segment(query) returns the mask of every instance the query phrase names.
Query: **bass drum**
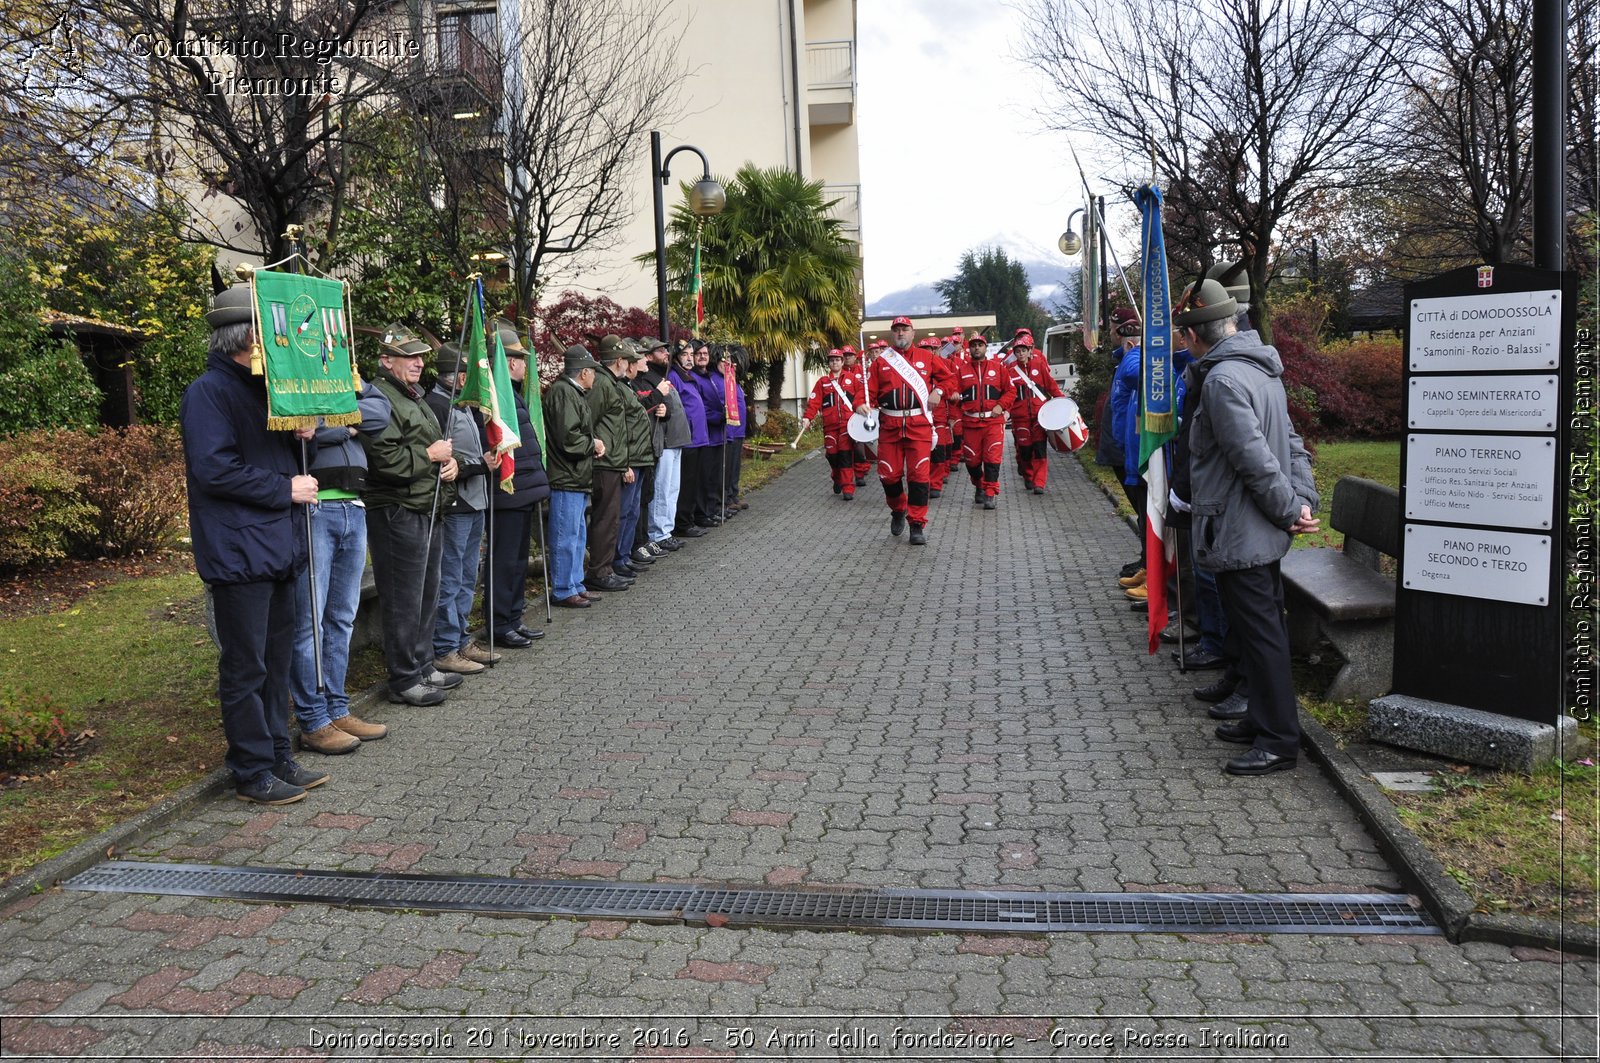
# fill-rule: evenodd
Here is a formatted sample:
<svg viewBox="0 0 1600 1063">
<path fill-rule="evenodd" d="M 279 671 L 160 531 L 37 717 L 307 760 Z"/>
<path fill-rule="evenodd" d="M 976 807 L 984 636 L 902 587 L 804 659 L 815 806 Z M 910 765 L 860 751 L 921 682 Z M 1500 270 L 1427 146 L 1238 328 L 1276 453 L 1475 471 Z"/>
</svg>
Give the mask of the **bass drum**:
<svg viewBox="0 0 1600 1063">
<path fill-rule="evenodd" d="M 879 437 L 879 428 L 878 419 L 875 414 L 866 416 L 859 413 L 853 413 L 849 419 L 847 427 L 848 433 L 852 440 L 862 443 L 872 443 L 877 441 Z"/>
</svg>

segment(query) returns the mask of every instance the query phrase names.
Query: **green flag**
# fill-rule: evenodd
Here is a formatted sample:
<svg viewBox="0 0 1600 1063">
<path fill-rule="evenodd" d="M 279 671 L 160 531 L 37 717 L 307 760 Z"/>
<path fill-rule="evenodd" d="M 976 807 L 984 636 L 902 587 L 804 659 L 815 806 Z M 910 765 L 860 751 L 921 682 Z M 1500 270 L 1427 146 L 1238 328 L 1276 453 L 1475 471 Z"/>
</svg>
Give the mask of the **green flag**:
<svg viewBox="0 0 1600 1063">
<path fill-rule="evenodd" d="M 523 385 L 523 397 L 528 410 L 532 429 L 543 454 L 545 447 L 545 430 L 540 377 L 538 367 L 538 356 L 534 344 L 532 327 L 530 323 L 526 347 L 528 354 L 526 359 L 527 369 Z"/>
<path fill-rule="evenodd" d="M 352 425 L 360 422 L 357 400 L 358 385 L 353 367 L 351 334 L 343 283 L 332 279 L 270 270 L 255 270 L 251 275 L 262 371 L 266 378 L 269 428 L 281 430 L 328 425 Z"/>
<path fill-rule="evenodd" d="M 487 443 L 485 458 L 489 466 L 498 468 L 498 483 L 502 491 L 513 492 L 514 451 L 521 445 L 514 399 L 504 348 L 497 330 L 492 355 L 486 344 L 483 314 L 481 281 L 474 281 L 469 296 L 466 360 L 466 378 L 456 399 L 456 404 L 477 406 L 484 414 Z"/>
</svg>

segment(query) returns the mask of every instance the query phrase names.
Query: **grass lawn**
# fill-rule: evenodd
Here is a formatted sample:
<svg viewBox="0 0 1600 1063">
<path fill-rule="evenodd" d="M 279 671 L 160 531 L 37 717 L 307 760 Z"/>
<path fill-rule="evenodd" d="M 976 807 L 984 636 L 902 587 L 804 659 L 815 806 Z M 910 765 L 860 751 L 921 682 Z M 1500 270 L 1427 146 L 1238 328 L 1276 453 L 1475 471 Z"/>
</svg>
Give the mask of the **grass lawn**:
<svg viewBox="0 0 1600 1063">
<path fill-rule="evenodd" d="M 72 742 L 54 755 L 0 772 L 0 877 L 9 877 L 140 811 L 219 766 L 225 747 L 215 700 L 216 654 L 204 628 L 202 583 L 192 571 L 132 579 L 97 588 L 65 609 L 0 620 L 0 657 L 8 685 L 45 693 L 66 709 Z"/>
</svg>

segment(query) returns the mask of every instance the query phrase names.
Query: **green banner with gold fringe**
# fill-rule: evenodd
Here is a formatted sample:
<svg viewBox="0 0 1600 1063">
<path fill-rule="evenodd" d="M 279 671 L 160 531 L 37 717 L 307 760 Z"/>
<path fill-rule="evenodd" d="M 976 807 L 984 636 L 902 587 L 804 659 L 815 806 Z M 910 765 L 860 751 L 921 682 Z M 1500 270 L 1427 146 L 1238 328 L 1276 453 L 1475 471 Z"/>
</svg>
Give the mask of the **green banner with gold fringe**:
<svg viewBox="0 0 1600 1063">
<path fill-rule="evenodd" d="M 258 269 L 251 274 L 262 370 L 266 376 L 269 428 L 279 430 L 325 425 L 352 425 L 360 422 L 357 398 L 360 385 L 354 369 L 352 333 L 344 283 L 336 280 L 297 273 Z"/>
</svg>

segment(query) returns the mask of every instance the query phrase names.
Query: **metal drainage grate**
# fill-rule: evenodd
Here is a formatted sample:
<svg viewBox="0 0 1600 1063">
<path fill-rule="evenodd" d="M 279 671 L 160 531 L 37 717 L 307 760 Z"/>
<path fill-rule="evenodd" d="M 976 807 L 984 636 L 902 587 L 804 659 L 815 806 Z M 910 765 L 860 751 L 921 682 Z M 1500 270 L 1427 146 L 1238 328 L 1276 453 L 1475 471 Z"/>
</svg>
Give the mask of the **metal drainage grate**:
<svg viewBox="0 0 1600 1063">
<path fill-rule="evenodd" d="M 529 916 L 626 919 L 703 925 L 713 920 L 726 926 L 1038 933 L 1103 931 L 1406 934 L 1440 934 L 1430 917 L 1407 896 L 1386 894 L 1062 893 L 991 891 L 894 890 L 782 890 L 636 885 L 501 878 L 363 873 L 118 861 L 98 865 L 64 883 L 67 889 L 99 892 L 160 894 L 281 902 L 315 902 L 354 907 L 465 911 Z"/>
</svg>

